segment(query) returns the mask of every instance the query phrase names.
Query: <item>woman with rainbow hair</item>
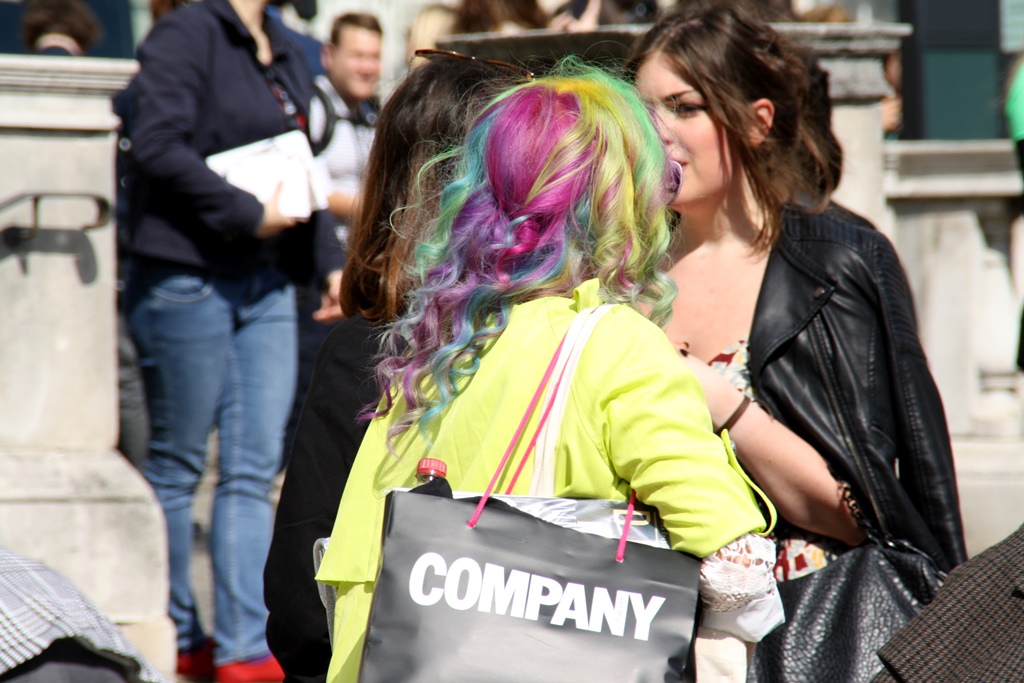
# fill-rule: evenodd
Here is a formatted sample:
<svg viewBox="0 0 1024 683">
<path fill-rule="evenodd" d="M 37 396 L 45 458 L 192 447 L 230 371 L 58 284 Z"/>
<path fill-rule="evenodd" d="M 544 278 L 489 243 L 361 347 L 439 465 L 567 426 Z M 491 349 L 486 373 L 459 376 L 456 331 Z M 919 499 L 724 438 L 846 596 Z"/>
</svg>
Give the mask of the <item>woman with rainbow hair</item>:
<svg viewBox="0 0 1024 683">
<path fill-rule="evenodd" d="M 317 578 L 338 588 L 330 683 L 356 681 L 378 565 L 385 492 L 393 488 L 414 486 L 417 462 L 427 455 L 445 460 L 452 489 L 483 492 L 561 339 L 579 311 L 606 303 L 617 304 L 599 321 L 579 359 L 555 450 L 554 495 L 564 497 L 626 500 L 632 491 L 661 512 L 673 548 L 705 558 L 701 590 L 705 605 L 703 624 L 745 641 L 756 641 L 781 622 L 781 608 L 772 577 L 773 547 L 763 536 L 773 527 L 774 510 L 741 470 L 721 437 L 716 436 L 700 386 L 659 327 L 669 313 L 676 288 L 659 269 L 671 235 L 666 193 L 672 176 L 651 112 L 629 85 L 599 70 L 569 62 L 555 69 L 555 75 L 526 82 L 497 97 L 475 120 L 462 147 L 442 157 L 456 169 L 441 196 L 439 216 L 414 254 L 418 287 L 410 295 L 407 311 L 387 332 L 378 376 L 384 395 L 358 453 L 341 502 L 329 548 Z M 528 492 L 531 460 L 512 493 Z M 531 433 L 540 417 L 534 413 L 525 433 Z"/>
</svg>

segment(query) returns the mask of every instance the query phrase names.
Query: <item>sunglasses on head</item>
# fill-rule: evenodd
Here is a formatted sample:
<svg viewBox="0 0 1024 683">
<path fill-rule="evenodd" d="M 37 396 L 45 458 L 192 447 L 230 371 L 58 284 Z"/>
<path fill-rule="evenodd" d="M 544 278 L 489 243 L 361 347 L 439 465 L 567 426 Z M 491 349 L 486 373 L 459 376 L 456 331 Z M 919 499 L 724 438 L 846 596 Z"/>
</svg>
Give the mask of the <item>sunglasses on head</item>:
<svg viewBox="0 0 1024 683">
<path fill-rule="evenodd" d="M 438 57 L 449 57 L 470 60 L 490 65 L 506 68 L 516 73 L 526 80 L 532 80 L 536 76 L 533 72 L 523 67 L 508 62 L 497 60 L 482 59 L 453 51 L 423 48 L 425 49 L 419 49 L 414 52 L 414 57 L 419 57 L 427 59 Z"/>
</svg>

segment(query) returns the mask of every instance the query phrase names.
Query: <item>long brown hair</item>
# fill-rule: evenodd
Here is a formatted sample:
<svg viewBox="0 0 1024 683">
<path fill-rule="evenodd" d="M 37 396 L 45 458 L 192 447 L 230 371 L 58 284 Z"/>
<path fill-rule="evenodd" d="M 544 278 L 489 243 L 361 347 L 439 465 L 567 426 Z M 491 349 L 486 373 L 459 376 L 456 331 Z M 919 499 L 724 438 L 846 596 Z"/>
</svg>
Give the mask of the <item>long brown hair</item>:
<svg viewBox="0 0 1024 683">
<path fill-rule="evenodd" d="M 442 163 L 431 166 L 417 186 L 416 175 L 427 161 L 461 142 L 468 122 L 487 101 L 511 83 L 516 74 L 501 66 L 474 60 L 441 56 L 413 69 L 391 95 L 379 115 L 374 142 L 370 151 L 359 213 L 349 235 L 340 299 L 343 310 L 351 314 L 358 312 L 373 323 L 394 321 L 403 311 L 410 282 L 406 269 L 410 253 L 424 227 L 437 216 L 437 194 L 443 185 L 446 168 Z"/>
<path fill-rule="evenodd" d="M 536 0 L 462 0 L 456 8 L 456 19 L 453 29 L 454 33 L 498 32 L 508 21 L 525 29 L 545 28 L 548 21 L 548 16 Z"/>
<path fill-rule="evenodd" d="M 768 25 L 749 18 L 738 6 L 718 4 L 697 11 L 682 9 L 663 16 L 633 47 L 627 65 L 634 74 L 641 64 L 659 53 L 675 70 L 677 74 L 703 96 L 713 120 L 725 130 L 730 146 L 735 150 L 754 197 L 766 221 L 755 242 L 759 248 L 770 249 L 778 239 L 785 203 L 807 200 L 816 209 L 823 209 L 838 181 L 838 144 L 815 110 L 820 104 L 820 88 L 812 90 L 805 54 Z M 754 145 L 749 134 L 759 126 L 750 104 L 761 97 L 770 100 L 776 108 L 772 125 L 764 142 Z"/>
</svg>

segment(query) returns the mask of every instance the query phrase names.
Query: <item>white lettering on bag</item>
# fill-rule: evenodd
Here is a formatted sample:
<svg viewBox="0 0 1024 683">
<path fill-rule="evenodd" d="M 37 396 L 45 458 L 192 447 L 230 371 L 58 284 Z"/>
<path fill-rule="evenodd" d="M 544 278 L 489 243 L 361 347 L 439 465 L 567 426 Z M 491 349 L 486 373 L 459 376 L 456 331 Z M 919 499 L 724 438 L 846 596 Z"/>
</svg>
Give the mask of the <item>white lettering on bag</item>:
<svg viewBox="0 0 1024 683">
<path fill-rule="evenodd" d="M 561 600 L 563 592 L 561 584 L 550 578 L 538 575 L 531 575 L 530 583 L 526 607 L 525 618 L 532 620 L 538 620 L 541 605 L 557 605 Z"/>
<path fill-rule="evenodd" d="M 531 574 L 518 570 L 511 570 L 506 582 L 504 568 L 487 562 L 484 568 L 481 592 L 478 610 L 482 612 L 492 612 L 492 599 L 494 606 L 493 612 L 504 616 L 511 606 L 509 615 L 518 618 L 524 618 L 527 592 Z"/>
<path fill-rule="evenodd" d="M 587 609 L 586 588 L 580 583 L 568 583 L 563 590 L 563 597 L 551 618 L 551 624 L 560 626 L 564 624 L 567 619 L 575 620 L 577 629 L 590 630 L 589 617 Z"/>
<path fill-rule="evenodd" d="M 652 596 L 650 601 L 645 607 L 642 594 L 629 592 L 630 600 L 637 623 L 635 629 L 634 638 L 640 640 L 648 640 L 649 636 L 650 626 L 655 616 L 665 602 L 665 598 L 658 596 Z"/>
<path fill-rule="evenodd" d="M 427 606 L 435 605 L 443 596 L 444 590 L 439 587 L 432 588 L 428 593 L 423 591 L 426 581 L 426 572 L 428 568 L 433 570 L 439 576 L 444 576 L 447 570 L 446 562 L 438 553 L 425 553 L 415 563 L 410 574 L 409 589 L 411 597 L 416 604 Z"/>
<path fill-rule="evenodd" d="M 458 558 L 448 565 L 439 553 L 429 552 L 419 557 L 412 567 L 409 580 L 409 595 L 416 604 L 429 607 L 438 604 L 443 596 L 447 605 L 456 610 L 469 610 L 475 605 L 478 611 L 539 621 L 541 606 L 555 606 L 550 622 L 553 626 L 563 626 L 568 621 L 574 621 L 577 629 L 601 633 L 606 623 L 610 634 L 624 636 L 629 615 L 633 615 L 635 624 L 632 636 L 638 640 L 648 640 L 652 623 L 666 601 L 664 597 L 652 596 L 648 601 L 638 592 L 615 590 L 614 600 L 607 587 L 594 586 L 588 605 L 587 587 L 571 581 L 563 585 L 553 578 L 512 569 L 506 578 L 506 568 L 487 562 L 482 570 L 477 561 L 467 557 Z"/>
<path fill-rule="evenodd" d="M 595 587 L 592 601 L 590 631 L 600 632 L 602 628 L 602 622 L 607 621 L 610 630 L 614 635 L 623 636 L 627 614 L 627 607 L 629 603 L 629 593 L 617 590 L 614 604 L 606 588 L 600 587 Z"/>
<path fill-rule="evenodd" d="M 447 604 L 455 610 L 467 610 L 474 606 L 479 600 L 481 590 L 482 574 L 479 564 L 471 558 L 462 557 L 454 561 L 448 569 L 444 587 L 444 594 Z M 459 591 L 461 580 L 464 574 L 467 578 L 465 595 L 460 598 Z"/>
</svg>

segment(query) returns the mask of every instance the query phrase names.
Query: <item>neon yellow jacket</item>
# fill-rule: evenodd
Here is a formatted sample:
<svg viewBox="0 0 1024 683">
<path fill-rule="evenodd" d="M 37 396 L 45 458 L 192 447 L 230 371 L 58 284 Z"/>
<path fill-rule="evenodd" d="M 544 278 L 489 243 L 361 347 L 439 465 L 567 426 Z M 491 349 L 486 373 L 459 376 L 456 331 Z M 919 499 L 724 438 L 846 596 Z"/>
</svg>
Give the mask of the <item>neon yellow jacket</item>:
<svg viewBox="0 0 1024 683">
<path fill-rule="evenodd" d="M 600 320 L 582 354 L 572 385 L 556 450 L 555 494 L 560 497 L 626 499 L 632 486 L 640 500 L 658 507 L 674 548 L 704 557 L 746 533 L 767 533 L 774 522 L 774 510 L 747 477 L 721 439 L 712 432 L 711 420 L 700 385 L 682 362 L 661 329 L 630 308 L 618 305 Z M 441 417 L 430 424 L 428 431 L 434 445 L 429 454 L 447 462 L 447 478 L 454 490 L 484 491 L 561 339 L 579 310 L 603 304 L 596 279 L 577 287 L 573 300 L 549 296 L 513 308 L 506 330 L 482 352 L 478 371 Z M 385 446 L 386 431 L 405 404 L 399 401 L 391 414 L 373 421 L 358 453 L 343 496 L 328 550 L 316 579 L 338 586 L 334 647 L 328 681 L 335 683 L 356 681 L 373 587 L 378 568 L 384 497 L 390 488 L 415 486 L 415 466 L 428 449 L 415 426 L 392 440 L 398 459 Z M 540 416 L 535 413 L 511 462 L 517 464 Z M 513 492 L 525 495 L 530 485 L 531 468 L 528 462 Z M 755 499 L 760 495 L 772 517 L 766 521 Z"/>
</svg>

